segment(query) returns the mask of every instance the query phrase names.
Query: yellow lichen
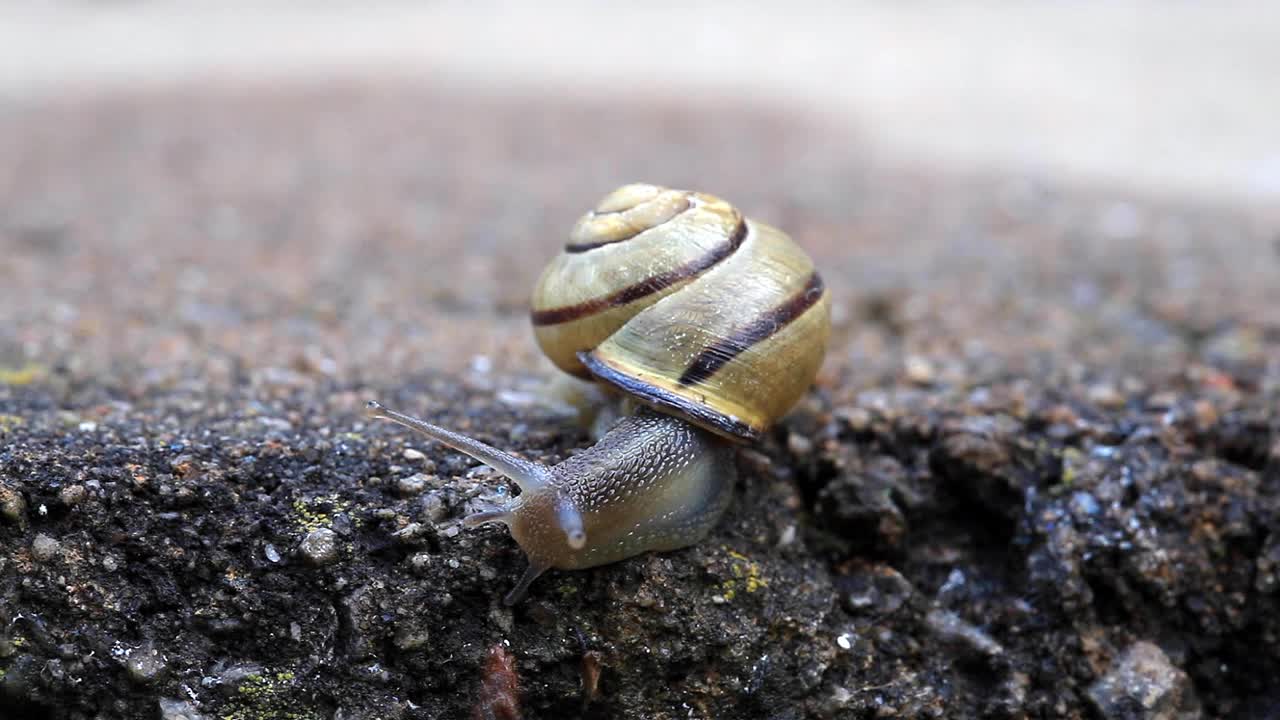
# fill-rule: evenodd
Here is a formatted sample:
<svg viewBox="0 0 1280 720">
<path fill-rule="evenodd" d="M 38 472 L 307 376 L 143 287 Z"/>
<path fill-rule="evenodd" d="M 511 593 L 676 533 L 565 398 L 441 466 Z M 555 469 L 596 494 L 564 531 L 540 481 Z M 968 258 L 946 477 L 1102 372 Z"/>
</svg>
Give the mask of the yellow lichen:
<svg viewBox="0 0 1280 720">
<path fill-rule="evenodd" d="M 1080 470 L 1087 460 L 1083 453 L 1074 448 L 1066 448 L 1062 453 L 1062 461 L 1061 484 L 1066 487 L 1071 487 L 1075 482 L 1079 475 Z"/>
<path fill-rule="evenodd" d="M 316 711 L 307 707 L 300 707 L 294 691 L 295 674 L 291 671 L 280 671 L 275 673 L 255 674 L 246 677 L 236 689 L 237 694 L 222 711 L 219 716 L 223 720 L 318 720 L 322 716 Z"/>
<path fill-rule="evenodd" d="M 295 514 L 294 522 L 302 533 L 307 533 L 323 528 L 332 527 L 333 514 L 344 512 L 349 509 L 350 503 L 339 499 L 337 493 L 305 499 L 298 499 L 293 502 L 292 507 Z"/>
<path fill-rule="evenodd" d="M 44 367 L 34 363 L 28 363 L 19 368 L 0 367 L 0 385 L 22 386 L 31 384 L 42 378 L 45 373 Z"/>
<path fill-rule="evenodd" d="M 748 593 L 754 593 L 768 586 L 768 581 L 762 577 L 759 565 L 748 557 L 736 551 L 723 547 L 731 562 L 729 569 L 733 577 L 723 580 L 720 585 L 721 595 L 726 601 L 732 601 L 736 596 L 739 588 L 743 589 Z"/>
</svg>

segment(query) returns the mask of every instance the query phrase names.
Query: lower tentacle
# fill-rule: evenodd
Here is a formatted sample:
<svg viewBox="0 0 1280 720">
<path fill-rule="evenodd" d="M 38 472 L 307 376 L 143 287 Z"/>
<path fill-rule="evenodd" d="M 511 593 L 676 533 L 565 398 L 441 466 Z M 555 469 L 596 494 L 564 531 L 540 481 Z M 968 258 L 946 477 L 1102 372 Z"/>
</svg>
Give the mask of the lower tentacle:
<svg viewBox="0 0 1280 720">
<path fill-rule="evenodd" d="M 462 520 L 463 525 L 469 528 L 476 527 L 483 524 L 494 522 L 498 522 L 509 525 L 512 518 L 511 511 L 504 509 L 495 509 L 480 512 L 469 515 Z"/>
<path fill-rule="evenodd" d="M 524 598 L 532 582 L 549 568 L 531 561 L 516 585 L 504 598 L 504 605 L 511 606 L 517 604 Z"/>
</svg>

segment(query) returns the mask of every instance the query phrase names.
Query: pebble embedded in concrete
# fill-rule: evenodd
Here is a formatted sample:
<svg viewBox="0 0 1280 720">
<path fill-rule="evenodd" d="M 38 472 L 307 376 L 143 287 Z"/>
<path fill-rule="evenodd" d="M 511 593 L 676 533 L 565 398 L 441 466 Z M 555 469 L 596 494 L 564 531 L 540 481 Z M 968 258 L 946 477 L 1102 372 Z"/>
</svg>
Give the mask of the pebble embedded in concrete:
<svg viewBox="0 0 1280 720">
<path fill-rule="evenodd" d="M 1192 720 L 1200 717 L 1200 708 L 1187 674 L 1172 663 L 1160 647 L 1148 641 L 1137 641 L 1114 661 L 1109 671 L 1089 688 L 1088 695 L 1100 715 L 1108 720 L 1139 718 L 1146 720 Z"/>
<path fill-rule="evenodd" d="M 908 382 L 917 385 L 928 385 L 933 383 L 936 377 L 936 371 L 933 365 L 928 359 L 918 356 L 909 356 L 904 363 L 904 373 Z"/>
<path fill-rule="evenodd" d="M 849 612 L 857 614 L 883 615 L 895 612 L 913 596 L 914 589 L 910 582 L 895 570 L 887 566 L 878 566 L 870 571 L 855 574 L 841 579 L 839 583 L 840 593 L 845 609 Z"/>
<path fill-rule="evenodd" d="M 56 559 L 60 555 L 61 549 L 61 544 L 55 539 L 45 534 L 41 533 L 36 535 L 32 543 L 32 557 L 38 562 L 49 562 Z"/>
<path fill-rule="evenodd" d="M 83 501 L 87 495 L 87 491 L 83 485 L 76 484 L 63 487 L 59 492 L 59 499 L 61 503 L 69 507 L 77 505 Z"/>
<path fill-rule="evenodd" d="M 24 498 L 20 492 L 10 488 L 0 486 L 0 518 L 21 527 L 25 527 L 27 506 Z"/>
<path fill-rule="evenodd" d="M 423 519 L 430 523 L 435 524 L 443 520 L 448 515 L 448 509 L 445 500 L 437 493 L 430 493 L 423 498 L 421 505 L 421 512 Z"/>
<path fill-rule="evenodd" d="M 421 494 L 427 486 L 427 476 L 421 473 L 418 473 L 411 476 L 402 478 L 398 481 L 397 486 L 398 494 L 402 497 L 411 497 Z"/>
<path fill-rule="evenodd" d="M 158 702 L 161 720 L 205 720 L 205 716 L 199 713 L 193 704 L 188 701 L 174 698 L 160 698 Z"/>
<path fill-rule="evenodd" d="M 145 645 L 131 652 L 126 663 L 126 670 L 131 679 L 140 683 L 150 683 L 157 679 L 164 670 L 166 666 L 164 658 L 151 645 Z"/>
<path fill-rule="evenodd" d="M 299 546 L 299 550 L 305 560 L 316 567 L 330 564 L 336 560 L 338 555 L 337 536 L 335 532 L 328 528 L 319 528 L 308 533 Z"/>
</svg>

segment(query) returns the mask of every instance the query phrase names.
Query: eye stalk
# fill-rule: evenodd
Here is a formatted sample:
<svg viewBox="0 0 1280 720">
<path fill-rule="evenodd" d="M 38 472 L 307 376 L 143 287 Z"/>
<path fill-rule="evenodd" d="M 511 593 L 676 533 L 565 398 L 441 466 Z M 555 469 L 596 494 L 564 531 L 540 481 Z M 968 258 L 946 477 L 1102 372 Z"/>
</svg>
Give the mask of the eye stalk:
<svg viewBox="0 0 1280 720">
<path fill-rule="evenodd" d="M 530 493 L 548 485 L 551 477 L 550 469 L 540 464 L 531 462 L 466 436 L 389 409 L 370 399 L 366 405 L 366 414 L 372 418 L 388 420 L 409 428 L 467 455 L 497 470 L 516 482 L 523 492 Z M 495 517 L 479 521 L 483 522 L 499 519 Z"/>
</svg>

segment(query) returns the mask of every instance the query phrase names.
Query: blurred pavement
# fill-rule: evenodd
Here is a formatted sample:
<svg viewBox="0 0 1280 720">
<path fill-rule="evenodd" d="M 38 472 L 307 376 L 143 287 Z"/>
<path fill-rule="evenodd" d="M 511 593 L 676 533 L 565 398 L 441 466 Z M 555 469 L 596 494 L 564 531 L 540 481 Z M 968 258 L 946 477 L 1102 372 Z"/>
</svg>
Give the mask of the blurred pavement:
<svg viewBox="0 0 1280 720">
<path fill-rule="evenodd" d="M 1273 203 L 1280 195 L 1280 6 L 1273 2 L 971 3 L 967 4 L 794 2 L 787 5 L 649 2 L 604 10 L 600 4 L 562 0 L 546 3 L 436 2 L 432 3 L 136 2 L 10 4 L 0 10 L 0 102 L 205 79 L 227 82 L 402 76 L 423 82 L 468 86 L 486 94 L 518 91 L 622 96 L 718 94 L 768 104 L 779 103 L 847 125 L 886 155 L 950 167 L 1041 172 L 1075 181 L 1193 195 L 1232 202 Z"/>
</svg>

